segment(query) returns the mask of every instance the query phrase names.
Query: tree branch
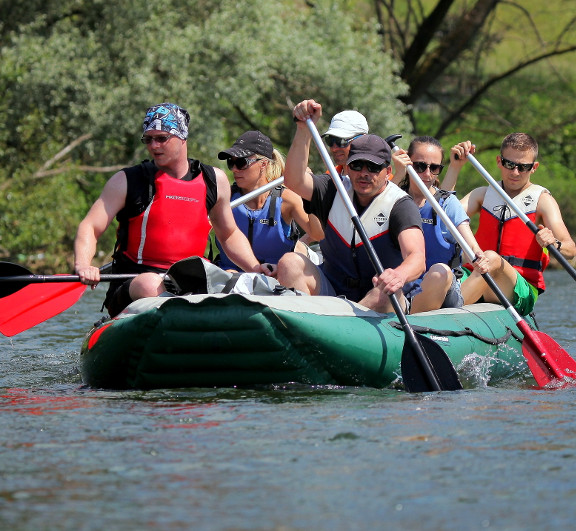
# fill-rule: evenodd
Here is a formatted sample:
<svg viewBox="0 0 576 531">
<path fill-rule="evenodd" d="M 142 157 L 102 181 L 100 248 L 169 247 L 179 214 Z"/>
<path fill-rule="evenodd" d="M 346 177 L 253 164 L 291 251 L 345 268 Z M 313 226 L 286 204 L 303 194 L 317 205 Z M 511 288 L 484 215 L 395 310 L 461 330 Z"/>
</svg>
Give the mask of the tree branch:
<svg viewBox="0 0 576 531">
<path fill-rule="evenodd" d="M 456 110 L 451 113 L 441 124 L 438 129 L 435 136 L 439 138 L 443 136 L 448 126 L 465 112 L 468 108 L 472 107 L 487 90 L 500 81 L 511 76 L 524 69 L 538 62 L 554 56 L 558 56 L 576 51 L 576 44 L 560 50 L 556 49 L 539 55 L 527 60 L 500 74 L 492 77 L 477 90 Z"/>
<path fill-rule="evenodd" d="M 89 133 L 81 136 L 72 142 L 59 152 L 53 157 L 43 164 L 43 166 L 35 173 L 33 177 L 35 177 L 46 170 L 50 167 L 56 162 L 61 159 L 76 147 L 85 141 L 91 138 L 93 134 Z"/>
</svg>

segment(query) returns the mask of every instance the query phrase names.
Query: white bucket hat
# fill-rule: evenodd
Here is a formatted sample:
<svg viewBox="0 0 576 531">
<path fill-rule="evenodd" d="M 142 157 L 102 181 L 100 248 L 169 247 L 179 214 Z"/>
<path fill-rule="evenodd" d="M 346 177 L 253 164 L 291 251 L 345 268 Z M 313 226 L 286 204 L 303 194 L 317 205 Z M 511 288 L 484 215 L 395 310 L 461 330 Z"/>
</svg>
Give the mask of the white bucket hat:
<svg viewBox="0 0 576 531">
<path fill-rule="evenodd" d="M 322 136 L 326 136 L 329 135 L 341 138 L 350 138 L 362 134 L 368 134 L 369 130 L 366 118 L 359 112 L 352 110 L 348 110 L 335 114 L 331 121 L 329 128 Z"/>
</svg>

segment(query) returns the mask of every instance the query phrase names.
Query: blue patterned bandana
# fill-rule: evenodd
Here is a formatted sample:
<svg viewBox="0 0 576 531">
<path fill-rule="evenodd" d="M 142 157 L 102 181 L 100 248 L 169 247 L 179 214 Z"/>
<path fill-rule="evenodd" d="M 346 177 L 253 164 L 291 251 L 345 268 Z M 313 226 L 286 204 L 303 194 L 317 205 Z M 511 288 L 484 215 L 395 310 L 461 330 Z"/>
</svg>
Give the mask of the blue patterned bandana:
<svg viewBox="0 0 576 531">
<path fill-rule="evenodd" d="M 188 126 L 190 119 L 189 113 L 184 109 L 172 103 L 163 103 L 151 107 L 147 110 L 145 118 L 143 122 L 143 133 L 150 130 L 154 130 L 163 131 L 174 135 L 183 140 L 186 140 L 188 135 Z"/>
</svg>

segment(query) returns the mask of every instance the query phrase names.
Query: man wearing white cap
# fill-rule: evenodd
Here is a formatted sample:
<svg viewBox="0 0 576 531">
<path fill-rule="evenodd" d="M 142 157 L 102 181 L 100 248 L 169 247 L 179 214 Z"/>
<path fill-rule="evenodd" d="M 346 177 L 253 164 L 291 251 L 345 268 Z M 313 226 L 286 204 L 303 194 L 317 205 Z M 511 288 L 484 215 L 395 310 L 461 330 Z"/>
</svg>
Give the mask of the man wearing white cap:
<svg viewBox="0 0 576 531">
<path fill-rule="evenodd" d="M 347 161 L 352 140 L 368 133 L 369 129 L 366 118 L 360 113 L 354 110 L 345 110 L 333 116 L 328 129 L 323 135 L 326 143 L 330 149 L 331 153 L 337 167 L 337 170 L 341 176 Z"/>
</svg>

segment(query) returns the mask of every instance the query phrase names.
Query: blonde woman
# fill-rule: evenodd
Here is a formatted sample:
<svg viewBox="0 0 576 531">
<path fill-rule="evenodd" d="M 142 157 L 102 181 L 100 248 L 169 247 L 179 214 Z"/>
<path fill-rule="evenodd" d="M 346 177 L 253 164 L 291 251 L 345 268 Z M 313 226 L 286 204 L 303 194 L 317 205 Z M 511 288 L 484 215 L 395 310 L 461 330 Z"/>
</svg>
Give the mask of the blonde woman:
<svg viewBox="0 0 576 531">
<path fill-rule="evenodd" d="M 247 237 L 258 260 L 262 263 L 276 264 L 282 255 L 295 250 L 307 254 L 309 250 L 298 240 L 300 233 L 298 226 L 314 240 L 323 239 L 322 228 L 317 224 L 311 223 L 309 215 L 304 211 L 302 199 L 295 193 L 280 185 L 267 192 L 262 194 L 235 208 L 233 212 L 237 225 Z M 231 200 L 234 200 L 282 176 L 284 171 L 284 158 L 278 150 L 274 149 L 271 140 L 259 131 L 248 131 L 240 136 L 229 149 L 219 152 L 218 158 L 227 162 L 228 167 L 233 173 L 235 181 L 232 185 Z M 218 241 L 216 242 L 220 252 L 220 267 L 227 270 L 238 270 L 237 266 L 225 255 Z"/>
</svg>

